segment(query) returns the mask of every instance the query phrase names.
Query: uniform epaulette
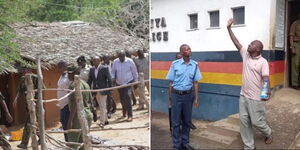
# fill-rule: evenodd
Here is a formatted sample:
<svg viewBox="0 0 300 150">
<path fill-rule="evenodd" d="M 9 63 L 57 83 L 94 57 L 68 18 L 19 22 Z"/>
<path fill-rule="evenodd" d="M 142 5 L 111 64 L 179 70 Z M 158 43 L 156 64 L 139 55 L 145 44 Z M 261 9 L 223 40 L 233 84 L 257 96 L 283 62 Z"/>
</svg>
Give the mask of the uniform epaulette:
<svg viewBox="0 0 300 150">
<path fill-rule="evenodd" d="M 182 59 L 178 59 L 176 60 L 175 60 L 171 63 L 173 64 L 177 63 Z"/>
<path fill-rule="evenodd" d="M 196 64 L 197 64 L 199 63 L 193 60 L 189 60 L 193 63 Z"/>
</svg>

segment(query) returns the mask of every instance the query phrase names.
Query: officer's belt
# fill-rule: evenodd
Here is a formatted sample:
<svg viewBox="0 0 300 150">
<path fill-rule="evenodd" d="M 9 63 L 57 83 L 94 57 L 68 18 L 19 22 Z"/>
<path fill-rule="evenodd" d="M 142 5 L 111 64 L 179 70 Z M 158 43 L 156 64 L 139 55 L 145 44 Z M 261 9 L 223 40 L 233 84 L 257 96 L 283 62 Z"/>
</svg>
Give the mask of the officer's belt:
<svg viewBox="0 0 300 150">
<path fill-rule="evenodd" d="M 177 90 L 173 89 L 173 92 L 179 95 L 184 95 L 192 93 L 192 90 L 184 90 L 186 91 Z"/>
</svg>

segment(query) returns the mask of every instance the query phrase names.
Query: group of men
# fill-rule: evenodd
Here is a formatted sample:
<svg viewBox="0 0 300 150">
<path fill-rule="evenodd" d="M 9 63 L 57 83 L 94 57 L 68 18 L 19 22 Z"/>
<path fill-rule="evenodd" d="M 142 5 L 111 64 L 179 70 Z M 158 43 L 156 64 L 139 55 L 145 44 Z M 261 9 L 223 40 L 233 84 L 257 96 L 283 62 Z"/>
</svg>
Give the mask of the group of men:
<svg viewBox="0 0 300 150">
<path fill-rule="evenodd" d="M 125 51 L 121 51 L 117 52 L 117 58 L 111 63 L 109 55 L 104 55 L 101 57 L 97 56 L 93 56 L 91 60 L 91 66 L 87 64 L 87 60 L 84 56 L 80 56 L 77 61 L 78 66 L 73 66 L 64 61 L 58 62 L 57 69 L 60 75 L 59 79 L 57 82 L 57 98 L 60 99 L 58 103 L 60 110 L 60 121 L 64 130 L 80 128 L 79 120 L 76 113 L 77 106 L 76 108 L 75 94 L 73 93 L 68 96 L 65 96 L 69 93 L 68 89 L 74 89 L 75 87 L 74 79 L 75 75 L 79 75 L 81 89 L 89 90 L 90 89 L 102 89 L 114 86 L 125 85 L 133 82 L 138 81 L 138 73 L 144 73 L 145 80 L 149 79 L 149 64 L 148 57 L 145 55 L 143 50 L 137 50 L 137 57 L 132 59 L 125 56 L 126 55 Z M 109 90 L 100 92 L 83 92 L 82 94 L 85 114 L 89 127 L 93 119 L 95 123 L 99 118 L 99 126 L 102 128 L 109 123 L 108 120 L 116 110 L 116 105 Z M 133 87 L 129 86 L 127 87 L 118 89 L 119 92 L 123 115 L 122 117 L 126 117 L 129 122 L 133 120 L 132 109 L 132 93 Z M 27 90 L 25 83 L 25 74 L 31 74 L 32 82 L 33 80 L 34 89 L 37 89 L 37 76 L 32 73 L 32 69 L 23 66 L 20 70 L 22 74 L 17 90 L 17 95 L 13 102 L 13 107 L 15 108 L 21 96 L 26 96 Z M 32 133 L 30 125 L 30 115 L 28 114 L 25 122 L 22 139 L 21 143 L 16 147 L 23 148 L 27 148 L 29 142 L 29 138 Z M 65 141 L 72 142 L 82 142 L 82 135 L 79 133 L 69 133 L 64 135 Z M 7 110 L 5 116 L 8 122 L 12 122 L 12 118 L 5 104 L 3 96 L 0 94 L 0 98 L 1 109 Z M 11 149 L 8 141 L 3 138 L 3 134 L 1 130 L 0 143 L 5 149 Z M 144 109 L 145 101 L 139 101 L 139 109 Z M 95 108 L 97 103 L 100 114 L 98 118 Z M 26 112 L 28 112 L 26 101 L 25 103 Z M 35 94 L 35 98 L 37 98 L 37 94 Z"/>
<path fill-rule="evenodd" d="M 85 57 L 81 56 L 77 59 L 78 67 L 68 67 L 67 63 L 61 60 L 57 65 L 58 72 L 61 74 L 57 84 L 58 88 L 57 97 L 63 99 L 59 101 L 61 123 L 64 130 L 72 128 L 79 128 L 79 122 L 76 113 L 76 104 L 73 99 L 75 99 L 73 94 L 67 97 L 64 96 L 69 93 L 64 89 L 73 89 L 74 87 L 73 80 L 74 82 L 74 75 L 79 75 L 82 89 L 103 89 L 115 86 L 126 85 L 133 82 L 138 81 L 138 73 L 144 73 L 147 80 L 149 77 L 149 66 L 148 58 L 145 57 L 143 50 L 137 50 L 138 57 L 134 59 L 134 60 L 125 56 L 126 55 L 125 51 L 120 51 L 117 53 L 117 57 L 111 64 L 109 56 L 105 55 L 101 57 L 97 56 L 93 56 L 91 60 L 91 66 L 87 65 L 87 61 Z M 92 118 L 95 122 L 99 119 L 99 126 L 102 128 L 109 123 L 108 120 L 116 110 L 116 105 L 109 90 L 100 92 L 83 92 L 83 97 L 86 116 L 89 125 L 91 125 Z M 123 117 L 127 117 L 127 121 L 131 122 L 133 120 L 132 105 L 132 94 L 133 86 L 128 86 L 123 88 L 118 89 L 120 99 L 122 107 Z M 64 135 L 66 141 L 80 142 L 81 138 L 78 134 L 73 133 Z M 98 103 L 98 109 L 100 113 L 99 118 L 97 117 L 96 108 L 95 108 Z M 144 107 L 145 101 L 139 101 L 139 106 Z"/>
<path fill-rule="evenodd" d="M 267 101 L 270 97 L 269 66 L 267 60 L 261 56 L 263 45 L 259 40 L 252 41 L 247 47 L 243 47 L 233 33 L 231 27 L 234 21 L 231 18 L 228 22 L 227 27 L 230 38 L 240 53 L 243 61 L 242 84 L 239 103 L 240 129 L 241 137 L 244 144 L 244 149 L 256 149 L 254 142 L 253 127 L 255 127 L 265 135 L 265 144 L 271 144 L 273 140 L 272 134 L 272 130 L 266 121 L 265 112 L 265 105 L 264 101 Z M 182 44 L 180 47 L 180 53 L 175 57 L 179 57 L 179 59 L 173 61 L 166 77 L 169 82 L 169 99 L 171 106 L 172 133 L 173 149 L 182 149 L 187 150 L 194 149 L 189 143 L 189 133 L 192 126 L 191 118 L 192 114 L 192 106 L 198 107 L 198 82 L 202 77 L 198 65 L 199 64 L 190 58 L 191 54 L 191 50 L 190 46 L 186 44 Z M 262 91 L 264 81 L 266 84 L 267 98 L 261 98 L 261 91 Z"/>
</svg>

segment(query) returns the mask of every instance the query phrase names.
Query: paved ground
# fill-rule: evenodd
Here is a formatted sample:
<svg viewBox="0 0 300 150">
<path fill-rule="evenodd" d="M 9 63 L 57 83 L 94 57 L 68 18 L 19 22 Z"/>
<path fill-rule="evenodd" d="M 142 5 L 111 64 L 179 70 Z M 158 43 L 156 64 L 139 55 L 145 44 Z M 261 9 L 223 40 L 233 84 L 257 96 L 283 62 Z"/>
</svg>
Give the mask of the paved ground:
<svg viewBox="0 0 300 150">
<path fill-rule="evenodd" d="M 264 142 L 264 137 L 262 134 L 255 130 L 255 141 L 257 149 L 287 149 L 291 145 L 294 140 L 296 135 L 300 132 L 300 92 L 290 88 L 286 88 L 278 91 L 266 105 L 267 113 L 267 118 L 268 122 L 273 130 L 274 142 L 270 145 L 266 145 Z M 151 145 L 153 149 L 167 149 L 171 148 L 171 139 L 169 129 L 168 115 L 162 113 L 152 112 Z M 200 132 L 203 132 L 206 128 L 206 126 L 210 123 L 206 121 L 194 120 L 194 122 L 198 128 L 198 129 L 191 132 L 191 145 L 195 145 L 197 148 L 207 147 L 198 143 L 205 144 L 205 143 L 200 142 L 198 137 L 192 135 L 196 135 Z M 239 135 L 238 139 L 232 143 L 229 147 L 231 149 L 242 149 L 243 145 Z"/>
<path fill-rule="evenodd" d="M 164 113 L 157 112 L 153 112 L 152 110 L 151 114 L 152 118 L 151 119 L 151 149 L 172 149 L 172 145 L 171 136 L 169 128 L 169 122 L 168 115 Z M 191 132 L 198 132 L 202 130 L 203 131 L 210 122 L 209 121 L 193 120 L 194 125 L 198 128 L 195 130 L 191 130 Z M 191 138 L 191 142 L 193 143 L 197 143 L 197 139 L 195 138 Z"/>
<path fill-rule="evenodd" d="M 109 119 L 110 124 L 106 126 L 105 125 L 105 129 L 110 129 L 108 128 L 117 129 L 124 129 L 126 130 L 114 130 L 96 131 L 92 131 L 91 134 L 101 138 L 102 139 L 106 139 L 110 141 L 106 143 L 108 144 L 106 145 L 135 145 L 148 146 L 149 148 L 149 141 L 150 137 L 149 136 L 150 132 L 149 121 L 149 112 L 146 110 L 136 111 L 137 106 L 133 107 L 134 111 L 133 112 L 133 121 L 131 122 L 127 122 L 126 119 L 128 118 L 122 118 L 121 110 L 121 106 L 119 105 L 118 105 L 118 109 L 116 113 L 113 115 L 111 119 Z M 49 135 L 53 136 L 55 139 L 64 140 L 63 135 L 60 133 L 54 133 Z M 17 150 L 20 149 L 16 147 L 20 142 L 20 141 L 16 141 L 14 142 L 10 142 L 13 150 Z M 93 123 L 91 127 L 91 129 L 100 129 L 97 123 Z M 48 142 L 48 147 L 57 149 L 53 145 Z M 126 129 L 127 128 L 131 128 L 134 127 L 139 127 L 135 129 Z M 31 147 L 28 148 L 31 149 Z M 127 149 L 129 148 L 124 148 Z"/>
</svg>

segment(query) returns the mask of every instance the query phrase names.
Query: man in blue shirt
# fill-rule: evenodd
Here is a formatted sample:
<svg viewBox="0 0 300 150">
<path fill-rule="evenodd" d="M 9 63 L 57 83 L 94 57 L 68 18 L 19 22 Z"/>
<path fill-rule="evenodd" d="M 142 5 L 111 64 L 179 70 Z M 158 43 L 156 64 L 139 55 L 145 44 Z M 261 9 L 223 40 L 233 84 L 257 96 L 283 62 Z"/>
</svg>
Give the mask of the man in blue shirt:
<svg viewBox="0 0 300 150">
<path fill-rule="evenodd" d="M 167 75 L 166 79 L 170 81 L 169 84 L 169 95 L 172 100 L 171 104 L 172 106 L 172 125 L 173 131 L 172 135 L 173 145 L 174 149 L 193 149 L 189 144 L 189 136 L 192 111 L 193 102 L 195 107 L 198 107 L 198 82 L 202 77 L 196 61 L 190 59 L 191 53 L 191 48 L 186 44 L 180 45 L 180 51 L 182 54 L 183 58 L 173 61 L 171 65 L 170 69 Z"/>
<path fill-rule="evenodd" d="M 119 53 L 118 51 L 118 58 L 115 59 L 113 63 L 112 70 L 112 77 L 113 81 L 117 86 L 124 85 L 137 81 L 138 81 L 138 76 L 137 69 L 132 59 L 127 57 L 125 57 L 125 53 L 124 51 L 120 51 Z M 120 97 L 122 108 L 123 113 L 123 117 L 126 117 L 126 112 L 128 117 L 127 121 L 130 122 L 132 121 L 132 113 L 131 98 L 132 100 L 131 93 L 132 87 L 123 87 L 125 88 L 118 89 Z"/>
</svg>

